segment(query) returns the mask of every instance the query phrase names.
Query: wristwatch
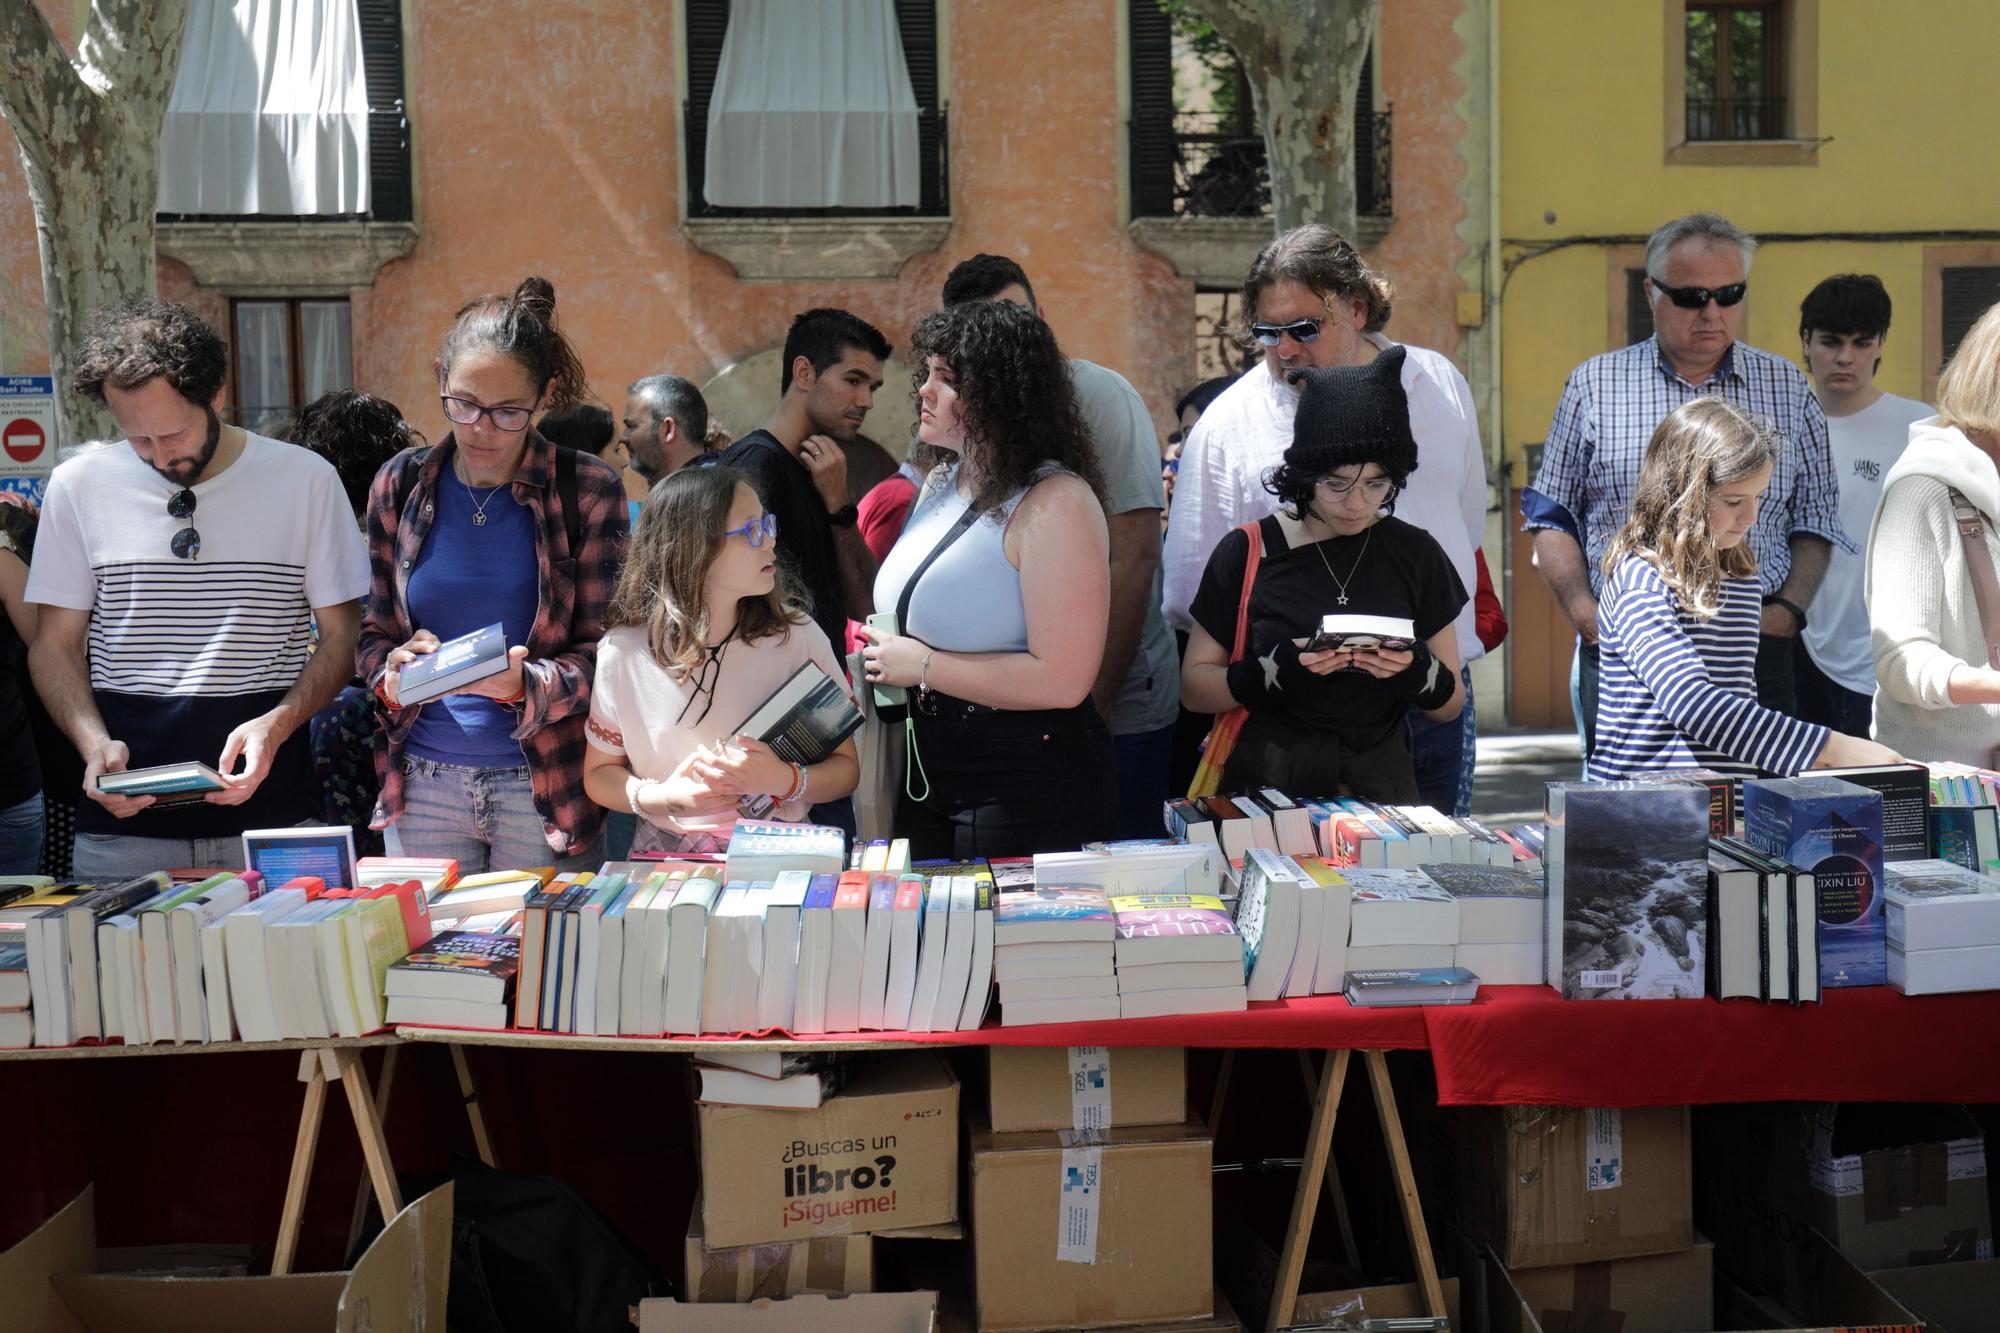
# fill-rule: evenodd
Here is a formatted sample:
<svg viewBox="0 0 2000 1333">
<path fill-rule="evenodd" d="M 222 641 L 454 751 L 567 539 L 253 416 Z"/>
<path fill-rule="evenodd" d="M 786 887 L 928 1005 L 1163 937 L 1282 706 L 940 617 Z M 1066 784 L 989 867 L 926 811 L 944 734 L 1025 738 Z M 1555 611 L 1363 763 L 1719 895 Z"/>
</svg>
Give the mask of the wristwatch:
<svg viewBox="0 0 2000 1333">
<path fill-rule="evenodd" d="M 1777 605 L 1782 607 L 1792 615 L 1796 622 L 1798 629 L 1802 631 L 1807 626 L 1807 614 L 1803 608 L 1783 596 L 1774 593 L 1763 595 L 1762 605 Z"/>
<path fill-rule="evenodd" d="M 858 506 L 854 503 L 849 503 L 843 507 L 828 514 L 828 522 L 835 527 L 855 527 L 858 522 Z"/>
</svg>

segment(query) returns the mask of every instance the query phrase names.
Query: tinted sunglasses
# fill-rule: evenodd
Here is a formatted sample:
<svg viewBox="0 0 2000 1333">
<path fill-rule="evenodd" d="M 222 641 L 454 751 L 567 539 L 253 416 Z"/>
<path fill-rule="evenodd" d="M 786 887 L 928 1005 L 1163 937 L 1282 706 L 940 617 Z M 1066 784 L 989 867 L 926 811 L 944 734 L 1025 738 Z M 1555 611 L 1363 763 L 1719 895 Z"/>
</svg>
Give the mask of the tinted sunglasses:
<svg viewBox="0 0 2000 1333">
<path fill-rule="evenodd" d="M 1319 338 L 1326 316 L 1284 324 L 1252 323 L 1248 330 L 1260 344 L 1267 347 L 1277 347 L 1283 336 L 1290 336 L 1294 341 L 1303 345 L 1315 342 Z"/>
<path fill-rule="evenodd" d="M 193 559 L 198 556 L 201 544 L 201 536 L 197 529 L 190 523 L 171 538 L 170 547 L 173 556 L 184 559 Z M 170 516 L 177 519 L 190 520 L 196 508 L 198 497 L 190 488 L 184 488 L 168 499 L 167 511 Z"/>
<path fill-rule="evenodd" d="M 1652 284 L 1655 290 L 1665 296 L 1677 307 L 1693 310 L 1703 309 L 1712 299 L 1719 307 L 1728 308 L 1739 304 L 1747 295 L 1747 282 L 1740 282 L 1719 288 L 1689 287 L 1671 287 L 1655 279 Z"/>
</svg>

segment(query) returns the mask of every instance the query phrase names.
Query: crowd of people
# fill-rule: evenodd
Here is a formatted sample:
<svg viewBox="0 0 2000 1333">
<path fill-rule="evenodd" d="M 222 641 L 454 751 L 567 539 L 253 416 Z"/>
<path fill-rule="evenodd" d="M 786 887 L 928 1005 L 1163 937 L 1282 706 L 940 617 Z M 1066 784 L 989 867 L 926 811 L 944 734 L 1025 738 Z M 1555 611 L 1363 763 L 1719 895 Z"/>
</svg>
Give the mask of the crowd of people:
<svg viewBox="0 0 2000 1333">
<path fill-rule="evenodd" d="M 894 349 L 885 333 L 843 309 L 805 310 L 786 332 L 776 403 L 762 425 L 732 439 L 689 378 L 657 372 L 629 384 L 617 414 L 596 399 L 542 278 L 466 302 L 434 354 L 444 432 L 432 442 L 391 402 L 349 389 L 308 404 L 282 442 L 224 423 L 227 346 L 193 311 L 149 297 L 100 311 L 73 356 L 73 391 L 104 404 L 125 439 L 85 449 L 55 470 L 42 508 L 0 503 L 0 733 L 11 775 L 0 795 L 0 873 L 46 869 L 91 880 L 234 862 L 241 829 L 330 820 L 396 855 L 454 857 L 462 869 L 587 865 L 631 851 L 717 851 L 750 797 L 780 817 L 854 829 L 859 760 L 851 739 L 815 765 L 794 764 L 740 728 L 762 701 L 808 662 L 851 691 L 899 692 L 904 774 L 893 823 L 919 858 L 1011 855 L 1157 833 L 1163 800 L 1197 780 L 1469 810 L 1476 725 L 1470 663 L 1507 633 L 1483 558 L 1487 479 L 1470 387 L 1445 355 L 1388 338 L 1394 289 L 1334 230 L 1309 224 L 1264 246 L 1241 289 L 1246 372 L 1189 387 L 1163 447 L 1144 400 L 1116 370 L 1067 356 L 1025 270 L 998 254 L 963 260 L 907 340 L 919 424 L 900 464 L 862 434 Z M 1737 339 L 1755 241 L 1706 212 L 1663 225 L 1645 259 L 1655 335 L 1574 370 L 1522 509 L 1540 571 L 1577 634 L 1573 687 L 1591 775 L 1614 779 L 1679 767 L 1781 773 L 1918 756 L 1985 761 L 2000 728 L 2000 601 L 1992 527 L 2000 502 L 2000 308 L 1979 320 L 1943 376 L 1936 412 L 1875 386 L 1891 310 L 1876 278 L 1829 277 L 1801 305 L 1801 370 Z M 445 642 L 497 625 L 508 646 L 504 669 L 427 702 L 403 702 L 403 673 Z M 223 788 L 173 808 L 98 790 L 100 774 L 194 759 L 214 765 Z M 1350 613 L 1410 622 L 1409 636 L 1323 647 L 1321 618 Z"/>
</svg>

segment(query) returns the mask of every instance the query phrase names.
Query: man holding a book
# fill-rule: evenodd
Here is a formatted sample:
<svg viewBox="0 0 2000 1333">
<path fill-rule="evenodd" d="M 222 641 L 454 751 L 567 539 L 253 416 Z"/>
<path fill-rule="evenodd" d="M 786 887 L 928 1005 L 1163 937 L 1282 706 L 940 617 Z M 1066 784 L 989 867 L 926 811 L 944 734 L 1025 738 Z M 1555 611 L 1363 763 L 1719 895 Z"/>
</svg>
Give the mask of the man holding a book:
<svg viewBox="0 0 2000 1333">
<path fill-rule="evenodd" d="M 243 829 L 293 824 L 322 814 L 304 724 L 349 680 L 368 571 L 365 550 L 336 469 L 311 452 L 224 425 L 219 416 L 229 351 L 218 333 L 185 308 L 149 297 L 99 311 L 74 356 L 73 391 L 106 404 L 127 439 L 65 461 L 51 478 L 26 598 L 42 608 L 30 664 L 41 695 L 86 762 L 73 872 L 84 881 L 122 880 L 167 866 L 237 865 Z M 160 795 L 117 796 L 100 788 L 100 778 L 163 764 L 197 771 L 203 763 L 215 771 L 153 790 L 194 798 L 162 810 Z"/>
</svg>

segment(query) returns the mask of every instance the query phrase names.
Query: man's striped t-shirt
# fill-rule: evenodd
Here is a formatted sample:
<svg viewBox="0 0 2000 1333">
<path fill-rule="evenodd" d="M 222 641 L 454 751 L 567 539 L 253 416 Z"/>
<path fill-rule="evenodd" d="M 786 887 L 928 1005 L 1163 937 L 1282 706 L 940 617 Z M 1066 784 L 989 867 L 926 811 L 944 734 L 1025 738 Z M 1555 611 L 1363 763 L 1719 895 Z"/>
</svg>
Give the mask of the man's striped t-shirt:
<svg viewBox="0 0 2000 1333">
<path fill-rule="evenodd" d="M 154 470 L 124 441 L 93 449 L 61 465 L 50 479 L 27 590 L 28 601 L 91 612 L 87 640 L 92 693 L 111 737 L 128 745 L 131 768 L 191 760 L 217 765 L 231 730 L 277 705 L 298 678 L 313 651 L 311 608 L 351 602 L 367 593 L 366 549 L 332 465 L 302 448 L 246 433 L 244 451 L 224 471 L 194 487 L 196 510 L 185 520 L 168 513 L 168 500 L 181 488 Z M 229 835 L 253 827 L 292 823 L 320 812 L 303 726 L 286 741 L 258 793 L 240 807 L 189 805 L 117 820 L 91 800 L 79 805 L 78 831 L 183 838 Z M 189 525 L 201 533 L 199 556 L 185 560 L 172 554 L 173 535 Z"/>
<path fill-rule="evenodd" d="M 1829 730 L 1770 710 L 1756 701 L 1755 672 L 1761 611 L 1761 587 L 1755 578 L 1725 579 L 1718 614 L 1704 621 L 1684 611 L 1654 566 L 1642 558 L 1627 555 L 1607 578 L 1598 610 L 1600 665 L 1596 744 L 1587 766 L 1591 779 L 1618 780 L 1661 769 L 1703 767 L 1728 775 L 1793 774 L 1811 766 L 1825 744 Z"/>
</svg>

